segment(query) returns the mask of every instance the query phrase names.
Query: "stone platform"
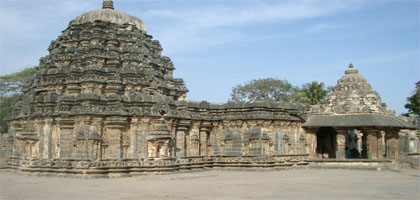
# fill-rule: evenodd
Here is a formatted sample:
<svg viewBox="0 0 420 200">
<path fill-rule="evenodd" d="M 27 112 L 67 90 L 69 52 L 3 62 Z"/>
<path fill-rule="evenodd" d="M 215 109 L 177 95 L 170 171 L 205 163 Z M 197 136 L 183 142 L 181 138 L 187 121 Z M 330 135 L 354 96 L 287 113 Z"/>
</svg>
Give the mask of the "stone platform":
<svg viewBox="0 0 420 200">
<path fill-rule="evenodd" d="M 8 169 L 19 171 L 28 174 L 44 176 L 94 178 L 127 177 L 144 174 L 183 172 L 189 171 L 194 172 L 210 169 L 212 170 L 223 169 L 244 170 L 248 169 L 252 170 L 267 169 L 277 170 L 278 169 L 298 169 L 303 168 L 326 169 L 355 169 L 378 170 L 388 170 L 397 168 L 400 166 L 395 164 L 395 160 L 385 159 L 349 159 L 345 160 L 333 159 L 308 159 L 306 154 L 300 154 L 302 155 L 269 157 L 230 157 L 226 156 L 208 157 L 187 157 L 179 159 L 173 159 L 151 160 L 141 161 L 132 159 L 92 161 L 86 160 L 55 160 L 51 161 L 45 160 L 23 160 L 16 158 L 8 160 Z"/>
</svg>

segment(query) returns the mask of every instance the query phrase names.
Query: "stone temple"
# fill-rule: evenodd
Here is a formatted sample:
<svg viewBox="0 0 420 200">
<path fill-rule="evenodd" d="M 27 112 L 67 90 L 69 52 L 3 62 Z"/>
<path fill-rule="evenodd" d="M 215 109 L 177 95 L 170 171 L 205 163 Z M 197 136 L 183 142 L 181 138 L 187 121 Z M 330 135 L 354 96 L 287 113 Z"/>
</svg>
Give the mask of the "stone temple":
<svg viewBox="0 0 420 200">
<path fill-rule="evenodd" d="M 380 97 L 351 64 L 335 87 L 326 104 L 318 106 L 284 102 L 261 102 L 216 104 L 186 100 L 187 89 L 182 79 L 173 77 L 174 66 L 170 59 L 161 54 L 162 48 L 159 42 L 146 33 L 145 25 L 140 19 L 115 10 L 112 1 L 104 0 L 102 9 L 90 11 L 75 18 L 55 41 L 51 42 L 48 55 L 40 59 L 36 77 L 25 85 L 22 100 L 17 103 L 7 119 L 9 127 L 6 141 L 2 140 L 2 148 L 6 149 L 7 167 L 30 172 L 50 172 L 80 174 L 131 173 L 153 171 L 174 171 L 184 169 L 220 167 L 270 167 L 303 166 L 335 160 L 366 162 L 383 162 L 390 163 L 401 154 L 407 155 L 419 150 L 419 135 L 414 122 L 400 119 L 382 103 Z M 355 154 L 351 160 L 345 150 L 352 149 Z"/>
</svg>

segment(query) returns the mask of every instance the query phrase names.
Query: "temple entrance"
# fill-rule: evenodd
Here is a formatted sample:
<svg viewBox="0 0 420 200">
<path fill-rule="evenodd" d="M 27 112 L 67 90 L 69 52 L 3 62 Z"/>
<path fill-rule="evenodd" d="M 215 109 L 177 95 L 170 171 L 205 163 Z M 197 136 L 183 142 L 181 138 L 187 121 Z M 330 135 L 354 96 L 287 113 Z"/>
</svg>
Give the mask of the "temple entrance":
<svg viewBox="0 0 420 200">
<path fill-rule="evenodd" d="M 321 128 L 316 132 L 317 138 L 317 146 L 316 151 L 318 159 L 319 158 L 335 158 L 336 148 L 336 132 L 330 127 L 326 128 Z"/>
<path fill-rule="evenodd" d="M 346 138 L 346 147 L 345 145 L 346 154 L 345 158 L 349 159 L 350 158 L 363 158 L 366 154 L 366 138 L 365 134 L 364 134 L 359 131 L 355 129 L 351 129 L 347 131 Z"/>
</svg>

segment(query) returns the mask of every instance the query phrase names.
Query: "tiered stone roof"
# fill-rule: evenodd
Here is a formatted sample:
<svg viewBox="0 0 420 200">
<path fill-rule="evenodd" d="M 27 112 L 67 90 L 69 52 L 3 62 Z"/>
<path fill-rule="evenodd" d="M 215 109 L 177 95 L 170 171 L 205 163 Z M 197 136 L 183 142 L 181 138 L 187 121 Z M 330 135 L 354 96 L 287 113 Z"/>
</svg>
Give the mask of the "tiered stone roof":
<svg viewBox="0 0 420 200">
<path fill-rule="evenodd" d="M 174 65 L 169 58 L 161 55 L 162 48 L 158 40 L 152 40 L 152 36 L 146 34 L 143 22 L 139 19 L 124 13 L 113 10 L 105 0 L 103 9 L 92 11 L 81 15 L 71 22 L 68 27 L 56 40 L 52 41 L 48 49 L 50 54 L 40 59 L 38 70 L 35 79 L 26 85 L 23 91 L 24 97 L 15 108 L 9 118 L 14 119 L 28 117 L 84 114 L 105 115 L 161 115 L 157 104 L 174 105 L 174 101 L 182 99 L 186 96 L 187 90 L 182 79 L 173 78 Z"/>
<path fill-rule="evenodd" d="M 376 91 L 372 90 L 371 86 L 362 75 L 358 73 L 358 70 L 353 67 L 351 62 L 344 75 L 337 81 L 337 85 L 333 89 L 333 93 L 328 97 L 327 102 L 323 108 L 323 112 L 331 114 L 338 114 L 361 113 L 372 113 L 389 114 L 393 114 L 393 111 L 388 110 L 385 104 L 381 102 L 381 98 Z"/>
</svg>

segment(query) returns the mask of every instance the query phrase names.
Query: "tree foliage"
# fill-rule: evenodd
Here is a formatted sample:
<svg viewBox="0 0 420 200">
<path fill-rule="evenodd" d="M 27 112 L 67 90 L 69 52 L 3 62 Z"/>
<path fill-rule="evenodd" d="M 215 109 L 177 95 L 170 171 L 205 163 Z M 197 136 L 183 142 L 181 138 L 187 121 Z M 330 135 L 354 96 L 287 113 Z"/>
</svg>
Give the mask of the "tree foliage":
<svg viewBox="0 0 420 200">
<path fill-rule="evenodd" d="M 31 79 L 35 76 L 36 70 L 35 66 L 30 68 L 27 68 L 19 72 L 14 73 L 8 75 L 0 76 L 0 97 L 11 96 L 22 93 L 21 92 L 21 90 L 25 82 Z"/>
<path fill-rule="evenodd" d="M 20 97 L 20 95 L 11 95 L 13 96 L 1 97 L 0 98 L 0 134 L 3 133 L 5 133 L 7 130 L 7 124 L 5 120 L 4 122 L 4 119 L 9 112 L 10 112 L 12 107 L 17 101 Z"/>
<path fill-rule="evenodd" d="M 405 108 L 408 109 L 409 113 L 407 114 L 415 114 L 420 115 L 420 81 L 417 81 L 415 85 L 415 89 L 413 92 L 412 96 L 408 97 L 407 100 L 407 101 L 409 103 L 405 104 Z"/>
<path fill-rule="evenodd" d="M 286 80 L 282 80 L 271 78 L 262 79 L 254 80 L 235 86 L 232 90 L 230 101 L 248 101 L 252 102 L 257 101 L 289 101 L 296 92 L 297 88 L 295 87 Z"/>
<path fill-rule="evenodd" d="M 27 81 L 32 79 L 35 76 L 36 70 L 35 66 L 30 68 L 27 68 L 19 72 L 14 73 L 8 75 L 0 76 L 0 133 L 3 133 L 7 131 L 7 125 L 4 119 L 11 110 L 12 106 L 16 103 L 21 96 L 22 87 Z"/>
<path fill-rule="evenodd" d="M 314 82 L 304 84 L 300 90 L 303 94 L 302 97 L 303 95 L 302 101 L 310 104 L 313 105 L 319 104 L 323 102 L 327 96 L 328 94 L 328 90 L 324 89 L 324 83 L 320 82 L 319 84 L 317 81 L 312 81 Z"/>
<path fill-rule="evenodd" d="M 315 81 L 310 83 L 305 84 L 300 88 L 291 84 L 286 80 L 282 80 L 271 78 L 253 80 L 241 85 L 238 85 L 232 89 L 231 97 L 229 101 L 247 101 L 251 102 L 256 101 L 279 101 L 298 102 L 302 102 L 312 104 L 317 104 L 321 103 L 325 99 L 328 94 L 328 90 L 324 89 L 324 84 Z"/>
</svg>

